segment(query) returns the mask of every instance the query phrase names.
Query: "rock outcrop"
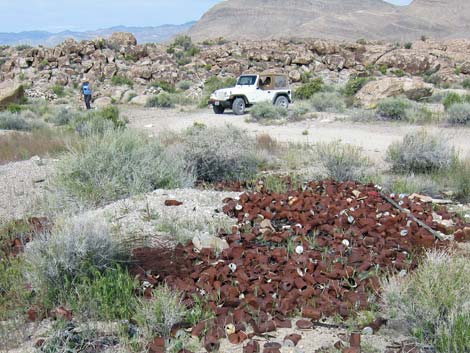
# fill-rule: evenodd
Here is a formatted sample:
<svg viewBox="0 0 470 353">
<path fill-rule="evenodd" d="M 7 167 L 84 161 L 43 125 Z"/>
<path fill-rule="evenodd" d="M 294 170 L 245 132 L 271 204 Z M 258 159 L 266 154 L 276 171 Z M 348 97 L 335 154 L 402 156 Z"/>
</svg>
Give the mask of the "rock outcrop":
<svg viewBox="0 0 470 353">
<path fill-rule="evenodd" d="M 356 94 L 356 98 L 365 106 L 370 107 L 374 105 L 381 100 L 385 98 L 403 95 L 407 96 L 409 99 L 416 100 L 431 96 L 433 92 L 433 85 L 426 83 L 420 78 L 411 78 L 385 77 L 369 82 Z"/>
<path fill-rule="evenodd" d="M 127 103 L 136 96 L 151 95 L 160 92 L 152 87 L 163 81 L 172 84 L 182 81 L 192 81 L 190 95 L 196 97 L 201 93 L 203 83 L 211 76 L 234 77 L 246 72 L 278 71 L 289 75 L 294 87 L 306 77 L 321 77 L 328 83 L 345 83 L 350 77 L 370 75 L 393 82 L 400 82 L 420 76 L 435 75 L 437 79 L 450 83 L 461 81 L 470 76 L 470 61 L 468 57 L 470 41 L 456 40 L 437 42 L 431 40 L 414 42 L 406 49 L 394 43 L 376 42 L 341 42 L 315 39 L 292 41 L 283 40 L 206 42 L 192 45 L 196 50 L 187 53 L 183 48 L 176 48 L 158 44 L 138 45 L 132 35 L 120 33 L 114 36 L 112 41 L 101 39 L 79 42 L 68 40 L 54 48 L 28 48 L 20 50 L 13 47 L 0 47 L 0 80 L 14 81 L 28 84 L 27 97 L 57 99 L 51 88 L 56 85 L 77 89 L 83 76 L 92 81 L 95 98 L 102 96 L 111 97 L 113 101 Z M 393 80 L 397 73 L 406 77 L 402 80 Z M 133 103 L 141 104 L 145 99 L 137 98 Z"/>
</svg>

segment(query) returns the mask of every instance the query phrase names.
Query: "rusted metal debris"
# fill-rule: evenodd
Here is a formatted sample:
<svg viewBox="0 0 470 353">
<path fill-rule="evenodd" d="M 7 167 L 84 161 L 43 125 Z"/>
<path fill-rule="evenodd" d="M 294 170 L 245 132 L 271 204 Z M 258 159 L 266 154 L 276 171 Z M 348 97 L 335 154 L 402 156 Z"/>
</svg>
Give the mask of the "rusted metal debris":
<svg viewBox="0 0 470 353">
<path fill-rule="evenodd" d="M 402 207 L 411 211 L 408 215 L 393 207 L 372 185 L 361 185 L 353 182 L 341 183 L 326 181 L 309 183 L 305 189 L 281 194 L 263 191 L 242 194 L 239 199 L 225 199 L 224 212 L 238 220 L 238 226 L 233 228 L 231 234 L 222 234 L 230 246 L 218 254 L 212 249 L 194 250 L 192 243 L 177 246 L 172 257 L 176 262 L 156 260 L 159 254 L 155 249 L 137 249 L 134 254 L 136 265 L 132 271 L 142 280 L 155 286 L 163 282 L 183 292 L 185 303 L 190 306 L 194 304 L 194 295 L 202 298 L 217 317 L 196 325 L 191 334 L 199 337 L 205 332 L 204 344 L 207 351 L 216 351 L 220 339 L 228 336 L 230 341 L 237 344 L 247 341 L 243 352 L 261 352 L 259 344 L 251 339 L 256 335 L 266 335 L 280 327 L 293 327 L 289 317 L 300 311 L 305 319 L 296 322 L 295 327 L 300 330 L 311 329 L 317 321 L 336 314 L 346 318 L 358 310 L 366 310 L 380 291 L 379 275 L 386 272 L 412 271 L 416 266 L 419 256 L 425 249 L 449 247 L 450 243 L 435 238 L 421 222 L 434 230 L 443 231 L 442 226 L 432 221 L 432 205 L 412 201 L 405 196 L 387 196 Z M 453 219 L 457 229 L 464 229 L 465 224 L 442 209 L 439 214 L 444 219 Z M 346 350 L 350 352 L 357 350 L 357 336 Z M 239 328 L 227 335 L 225 328 L 227 323 Z M 248 334 L 244 328 L 251 326 L 254 332 Z M 410 219 L 410 213 L 417 219 Z"/>
</svg>

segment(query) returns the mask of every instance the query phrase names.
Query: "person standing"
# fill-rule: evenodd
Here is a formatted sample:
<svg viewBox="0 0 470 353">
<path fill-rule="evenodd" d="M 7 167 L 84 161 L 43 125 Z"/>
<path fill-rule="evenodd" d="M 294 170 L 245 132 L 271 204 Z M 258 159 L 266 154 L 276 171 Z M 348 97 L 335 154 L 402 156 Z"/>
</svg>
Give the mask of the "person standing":
<svg viewBox="0 0 470 353">
<path fill-rule="evenodd" d="M 91 86 L 89 82 L 85 77 L 82 82 L 82 91 L 84 98 L 87 111 L 88 110 L 92 109 L 91 108 L 92 93 Z"/>
</svg>

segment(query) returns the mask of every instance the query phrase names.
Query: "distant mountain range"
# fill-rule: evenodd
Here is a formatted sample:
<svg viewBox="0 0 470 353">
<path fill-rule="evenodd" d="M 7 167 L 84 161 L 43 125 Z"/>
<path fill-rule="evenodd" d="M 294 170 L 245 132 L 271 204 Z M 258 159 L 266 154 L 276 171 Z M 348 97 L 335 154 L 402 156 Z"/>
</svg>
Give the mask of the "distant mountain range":
<svg viewBox="0 0 470 353">
<path fill-rule="evenodd" d="M 105 38 L 110 36 L 114 32 L 130 32 L 135 35 L 139 44 L 164 42 L 179 34 L 188 31 L 196 22 L 189 22 L 181 25 L 164 25 L 153 27 L 133 27 L 119 26 L 91 31 L 79 32 L 69 31 L 65 31 L 57 33 L 53 33 L 45 31 L 28 31 L 17 33 L 0 33 L 0 45 L 15 45 L 26 44 L 35 46 L 40 45 L 51 47 L 61 43 L 67 39 L 72 38 L 78 41 L 83 40 L 87 40 L 101 37 Z"/>
<path fill-rule="evenodd" d="M 216 5 L 211 9 L 190 29 L 189 34 L 196 40 L 212 39 L 220 37 L 239 40 L 248 39 L 311 38 L 319 38 L 345 40 L 370 39 L 399 40 L 414 40 L 424 36 L 437 39 L 456 38 L 470 38 L 470 0 L 414 0 L 409 6 L 396 6 L 382 0 L 227 0 Z"/>
</svg>

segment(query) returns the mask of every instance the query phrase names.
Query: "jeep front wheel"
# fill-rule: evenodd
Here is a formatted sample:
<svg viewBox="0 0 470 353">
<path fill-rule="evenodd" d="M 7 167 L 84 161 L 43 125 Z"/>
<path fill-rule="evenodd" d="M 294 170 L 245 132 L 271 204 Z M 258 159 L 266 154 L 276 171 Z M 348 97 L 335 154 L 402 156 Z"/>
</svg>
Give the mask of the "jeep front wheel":
<svg viewBox="0 0 470 353">
<path fill-rule="evenodd" d="M 213 110 L 215 114 L 223 114 L 225 110 L 225 108 L 219 105 L 220 106 L 213 105 Z"/>
<path fill-rule="evenodd" d="M 232 108 L 232 109 L 235 115 L 243 115 L 245 112 L 246 105 L 244 99 L 242 98 L 237 98 L 233 101 Z"/>
<path fill-rule="evenodd" d="M 277 106 L 287 109 L 289 105 L 289 101 L 287 97 L 285 96 L 278 96 L 276 99 L 274 104 Z"/>
</svg>

